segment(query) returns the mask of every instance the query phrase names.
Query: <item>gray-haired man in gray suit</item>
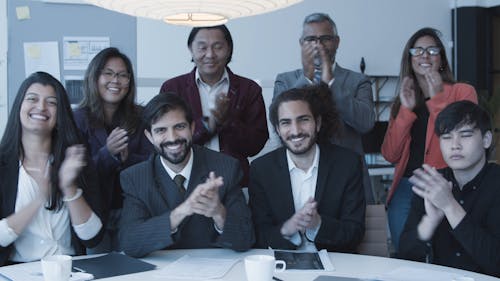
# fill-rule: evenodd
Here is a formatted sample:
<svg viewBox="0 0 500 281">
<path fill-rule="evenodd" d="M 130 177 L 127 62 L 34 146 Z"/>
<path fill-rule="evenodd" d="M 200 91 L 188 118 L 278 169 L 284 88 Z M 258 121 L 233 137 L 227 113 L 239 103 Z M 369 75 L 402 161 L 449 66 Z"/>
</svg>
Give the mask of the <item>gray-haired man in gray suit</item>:
<svg viewBox="0 0 500 281">
<path fill-rule="evenodd" d="M 299 88 L 316 83 L 323 82 L 328 84 L 343 123 L 343 130 L 340 136 L 335 138 L 333 142 L 339 145 L 350 149 L 362 156 L 364 155 L 361 138 L 361 134 L 368 133 L 372 128 L 375 121 L 371 83 L 365 75 L 340 67 L 335 60 L 336 53 L 340 40 L 335 23 L 327 14 L 319 13 L 313 13 L 304 19 L 302 36 L 299 41 L 301 48 L 302 69 L 287 72 L 278 74 L 275 82 L 273 99 L 286 90 L 293 88 Z M 374 201 L 367 169 L 365 164 L 363 183 L 367 202 Z"/>
<path fill-rule="evenodd" d="M 121 173 L 121 182 L 124 195 L 124 201 L 119 234 L 120 248 L 130 255 L 140 257 L 160 249 L 225 247 L 240 251 L 249 249 L 253 244 L 255 239 L 249 211 L 239 185 L 243 173 L 237 160 L 224 154 L 201 147 L 192 145 L 194 125 L 191 111 L 180 96 L 170 93 L 158 95 L 147 104 L 143 113 L 147 127 L 145 133 L 158 152 L 148 160 L 127 169 Z"/>
</svg>

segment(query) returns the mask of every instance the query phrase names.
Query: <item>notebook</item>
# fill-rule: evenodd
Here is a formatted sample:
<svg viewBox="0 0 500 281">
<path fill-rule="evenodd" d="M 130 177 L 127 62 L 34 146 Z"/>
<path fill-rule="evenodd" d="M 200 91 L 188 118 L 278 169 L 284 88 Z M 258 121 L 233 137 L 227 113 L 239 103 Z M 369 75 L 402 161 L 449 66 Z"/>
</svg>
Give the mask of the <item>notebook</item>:
<svg viewBox="0 0 500 281">
<path fill-rule="evenodd" d="M 93 274 L 95 279 L 105 278 L 109 277 L 122 275 L 146 271 L 153 270 L 157 267 L 152 264 L 130 257 L 124 254 L 116 253 L 111 253 L 97 257 L 85 259 L 73 259 L 73 270 L 85 272 Z"/>
</svg>

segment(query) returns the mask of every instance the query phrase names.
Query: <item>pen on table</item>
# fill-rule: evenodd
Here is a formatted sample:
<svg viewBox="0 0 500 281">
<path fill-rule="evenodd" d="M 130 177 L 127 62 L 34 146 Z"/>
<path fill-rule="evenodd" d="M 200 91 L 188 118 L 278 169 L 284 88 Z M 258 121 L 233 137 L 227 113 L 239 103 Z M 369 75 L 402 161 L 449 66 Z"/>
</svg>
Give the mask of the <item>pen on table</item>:
<svg viewBox="0 0 500 281">
<path fill-rule="evenodd" d="M 272 279 L 276 281 L 283 281 L 283 280 L 274 276 L 273 277 Z"/>
</svg>

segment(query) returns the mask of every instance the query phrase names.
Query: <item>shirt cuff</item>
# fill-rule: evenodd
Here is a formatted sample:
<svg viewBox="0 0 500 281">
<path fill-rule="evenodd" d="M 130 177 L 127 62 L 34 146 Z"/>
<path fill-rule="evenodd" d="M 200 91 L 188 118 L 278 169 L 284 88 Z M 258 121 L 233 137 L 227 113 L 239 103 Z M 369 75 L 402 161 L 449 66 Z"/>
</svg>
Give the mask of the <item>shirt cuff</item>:
<svg viewBox="0 0 500 281">
<path fill-rule="evenodd" d="M 99 217 L 93 212 L 92 213 L 89 219 L 85 223 L 77 225 L 73 225 L 74 230 L 78 237 L 82 240 L 89 240 L 97 235 L 97 234 L 101 229 L 103 225 Z"/>
<path fill-rule="evenodd" d="M 18 236 L 13 229 L 9 227 L 6 217 L 5 219 L 0 220 L 0 246 L 5 247 L 6 247 L 16 240 Z"/>
<path fill-rule="evenodd" d="M 306 229 L 305 234 L 305 238 L 310 242 L 314 242 L 315 238 L 316 237 L 318 232 L 321 225 L 322 224 L 318 224 L 318 226 L 312 229 Z"/>
<path fill-rule="evenodd" d="M 292 243 L 297 246 L 300 246 L 302 243 L 302 238 L 299 232 L 298 232 L 291 236 L 284 236 L 284 238 L 288 240 Z"/>
<path fill-rule="evenodd" d="M 213 224 L 215 229 L 218 233 L 220 236 L 223 232 L 224 231 L 218 228 L 218 227 L 215 223 Z"/>
</svg>

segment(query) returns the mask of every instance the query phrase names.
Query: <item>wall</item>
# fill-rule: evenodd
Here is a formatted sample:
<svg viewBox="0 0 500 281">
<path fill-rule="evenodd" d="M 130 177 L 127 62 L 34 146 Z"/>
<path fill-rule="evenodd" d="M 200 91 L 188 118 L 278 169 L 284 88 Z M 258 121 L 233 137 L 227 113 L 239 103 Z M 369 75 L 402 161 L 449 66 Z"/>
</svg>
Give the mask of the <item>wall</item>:
<svg viewBox="0 0 500 281">
<path fill-rule="evenodd" d="M 59 46 L 61 76 L 70 75 L 84 75 L 84 70 L 63 70 L 63 59 L 62 40 L 64 36 L 105 36 L 110 37 L 111 45 L 117 47 L 127 54 L 136 67 L 136 51 L 137 31 L 136 18 L 88 5 L 75 5 L 46 3 L 38 1 L 17 0 L 13 1 L 9 0 L 7 6 L 9 31 L 8 52 L 8 77 L 9 109 L 12 104 L 18 88 L 25 77 L 23 42 L 57 41 Z M 17 20 L 16 11 L 17 6 L 29 6 L 31 19 L 25 20 Z"/>
</svg>

